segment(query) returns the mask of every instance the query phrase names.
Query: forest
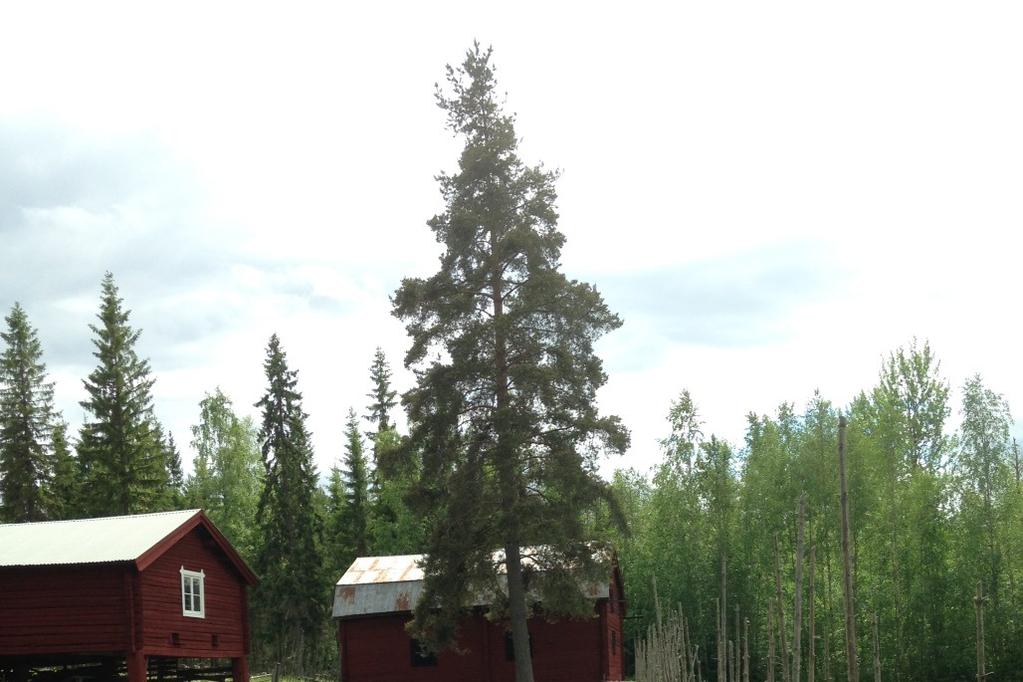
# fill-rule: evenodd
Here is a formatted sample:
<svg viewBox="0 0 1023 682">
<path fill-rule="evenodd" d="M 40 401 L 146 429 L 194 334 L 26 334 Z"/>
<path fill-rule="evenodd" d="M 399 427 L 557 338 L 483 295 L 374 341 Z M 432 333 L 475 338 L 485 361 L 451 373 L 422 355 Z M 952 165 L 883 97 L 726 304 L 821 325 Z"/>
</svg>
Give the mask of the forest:
<svg viewBox="0 0 1023 682">
<path fill-rule="evenodd" d="M 950 404 L 951 389 L 929 344 L 914 341 L 883 359 L 875 384 L 846 404 L 835 404 L 816 392 L 804 407 L 783 403 L 770 415 L 748 414 L 745 442 L 734 445 L 702 432 L 696 400 L 684 390 L 668 409 L 662 461 L 652 472 L 617 471 L 612 483 L 629 517 L 631 533 L 616 540 L 630 604 L 630 643 L 654 622 L 654 579 L 664 611 L 679 604 L 689 621 L 692 640 L 702 653 L 705 679 L 714 678 L 719 598 L 727 605 L 725 643 L 741 641 L 747 618 L 753 679 L 786 679 L 801 668 L 809 680 L 846 679 L 845 634 L 837 443 L 840 413 L 848 419 L 847 472 L 858 655 L 863 679 L 875 679 L 875 651 L 883 680 L 974 680 L 977 669 L 977 594 L 983 594 L 985 671 L 995 679 L 1022 679 L 1019 581 L 1023 578 L 1023 498 L 1018 445 L 1010 436 L 1010 407 L 976 375 L 963 383 L 961 405 Z M 802 646 L 789 664 L 782 655 L 796 639 L 792 627 L 798 597 L 802 604 Z M 799 556 L 799 500 L 805 495 L 803 553 Z M 777 673 L 768 678 L 767 661 L 773 647 Z M 797 592 L 797 560 L 802 556 L 802 589 Z M 951 429 L 954 412 L 960 425 Z"/>
<path fill-rule="evenodd" d="M 438 177 L 447 209 L 428 223 L 445 249 L 437 276 L 403 281 L 391 303 L 412 337 L 406 363 L 418 380 L 400 394 L 382 350 L 366 360 L 365 404 L 351 406 L 339 427 L 344 444 L 329 472 L 316 470 L 299 377 L 276 334 L 267 342 L 257 420 L 213 384 L 199 406 L 187 441 L 195 459 L 186 467 L 176 438 L 162 427 L 153 401 L 154 369 L 135 349 L 140 333 L 111 272 L 102 277 L 96 320 L 90 327 L 97 366 L 84 380 L 86 421 L 75 431 L 56 410 L 42 343 L 27 311 L 14 302 L 0 339 L 0 523 L 14 523 L 202 507 L 262 579 L 252 594 L 254 670 L 279 662 L 297 674 L 331 670 L 337 654 L 328 617 L 333 585 L 355 556 L 427 552 L 428 607 L 417 608 L 415 625 L 444 647 L 456 634 L 450 620 L 475 579 L 485 580 L 494 547 L 540 542 L 558 548 L 568 565 L 586 561 L 589 540 L 610 542 L 624 575 L 628 614 L 625 642 L 630 653 L 661 618 L 658 607 L 684 614 L 696 666 L 704 680 L 831 680 L 848 677 L 838 452 L 840 418 L 847 421 L 845 448 L 855 630 L 862 678 L 900 680 L 1023 679 L 1021 583 L 1023 573 L 1023 496 L 1019 455 L 1007 402 L 975 375 L 959 387 L 959 404 L 930 343 L 913 339 L 881 359 L 878 372 L 852 400 L 813 393 L 806 405 L 781 404 L 773 414 L 749 414 L 743 443 L 731 443 L 703 430 L 698 398 L 682 388 L 666 410 L 660 462 L 652 470 L 618 469 L 610 482 L 598 477 L 599 460 L 629 447 L 626 425 L 596 411 L 597 391 L 606 379 L 593 341 L 623 324 L 590 285 L 565 278 L 558 270 L 563 237 L 556 229 L 555 174 L 518 160 L 513 122 L 497 102 L 489 51 L 474 47 L 461 67 L 447 69 L 449 94 L 437 94 L 451 130 L 467 142 L 458 173 Z M 515 637 L 525 637 L 526 597 L 521 590 L 507 605 Z M 517 667 L 528 667 L 528 646 L 516 646 Z M 566 599 L 565 614 L 580 605 Z"/>
</svg>

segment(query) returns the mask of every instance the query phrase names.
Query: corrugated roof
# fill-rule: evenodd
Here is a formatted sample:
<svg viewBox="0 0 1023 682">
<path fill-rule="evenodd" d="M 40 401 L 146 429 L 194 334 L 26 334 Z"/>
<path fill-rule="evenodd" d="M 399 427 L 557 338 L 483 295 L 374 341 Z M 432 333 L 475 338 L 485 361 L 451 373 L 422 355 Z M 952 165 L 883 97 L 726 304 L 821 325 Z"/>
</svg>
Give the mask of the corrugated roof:
<svg viewBox="0 0 1023 682">
<path fill-rule="evenodd" d="M 357 557 L 339 580 L 336 585 L 356 585 L 414 581 L 422 581 L 424 577 L 423 571 L 417 564 L 422 560 L 423 554 L 411 555 L 368 557 Z"/>
<path fill-rule="evenodd" d="M 411 611 L 422 594 L 424 575 L 419 565 L 423 554 L 411 555 L 368 557 L 357 557 L 336 584 L 332 614 L 334 618 L 344 618 L 364 615 Z M 609 594 L 609 583 L 579 585 L 590 599 L 608 598 Z M 499 573 L 503 573 L 504 551 L 500 550 L 493 553 Z M 522 558 L 523 565 L 532 565 L 534 561 L 527 551 Z M 482 595 L 474 600 L 475 605 L 483 606 L 488 604 L 487 598 Z M 499 581 L 503 581 L 503 576 L 499 576 Z"/>
<path fill-rule="evenodd" d="M 0 525 L 0 567 L 13 566 L 33 566 L 134 561 L 147 551 L 200 512 L 196 509 L 181 511 L 63 521 L 13 524 Z"/>
</svg>

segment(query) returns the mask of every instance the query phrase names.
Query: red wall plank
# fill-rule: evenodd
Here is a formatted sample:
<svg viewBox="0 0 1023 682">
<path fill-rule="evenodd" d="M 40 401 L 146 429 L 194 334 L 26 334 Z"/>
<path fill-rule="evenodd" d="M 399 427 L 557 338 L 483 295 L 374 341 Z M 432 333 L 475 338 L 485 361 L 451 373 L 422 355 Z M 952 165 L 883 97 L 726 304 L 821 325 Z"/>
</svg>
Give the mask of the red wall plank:
<svg viewBox="0 0 1023 682">
<path fill-rule="evenodd" d="M 489 622 L 481 615 L 468 616 L 462 624 L 458 648 L 463 652 L 445 651 L 438 654 L 437 665 L 432 667 L 415 667 L 411 665 L 410 638 L 404 628 L 411 615 L 406 613 L 339 621 L 339 641 L 343 643 L 342 668 L 347 682 L 432 682 L 436 681 L 463 682 L 514 682 L 514 663 L 506 659 L 505 630 L 502 625 Z M 530 619 L 535 682 L 598 682 L 607 678 L 606 671 L 601 669 L 601 648 L 603 641 L 600 617 L 549 623 L 541 618 Z"/>
<path fill-rule="evenodd" d="M 59 653 L 97 653 L 125 651 L 128 645 L 128 627 L 125 616 L 123 564 L 56 566 L 0 569 L 0 655 Z"/>
<path fill-rule="evenodd" d="M 145 651 L 173 650 L 181 656 L 226 658 L 244 655 L 246 648 L 245 584 L 241 576 L 216 545 L 208 540 L 205 529 L 199 526 L 186 535 L 140 574 L 137 602 L 141 623 L 141 645 Z M 182 612 L 180 571 L 183 566 L 187 571 L 204 571 L 205 618 L 186 617 Z M 173 633 L 178 635 L 178 644 L 173 644 Z M 218 645 L 213 646 L 214 635 Z"/>
</svg>

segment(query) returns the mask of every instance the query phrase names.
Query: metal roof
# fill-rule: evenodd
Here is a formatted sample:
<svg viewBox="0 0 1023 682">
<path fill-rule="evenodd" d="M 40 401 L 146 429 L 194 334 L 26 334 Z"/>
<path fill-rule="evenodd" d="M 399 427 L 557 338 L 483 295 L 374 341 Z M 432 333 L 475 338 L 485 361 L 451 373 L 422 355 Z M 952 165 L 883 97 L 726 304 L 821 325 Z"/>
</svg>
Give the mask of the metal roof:
<svg viewBox="0 0 1023 682">
<path fill-rule="evenodd" d="M 422 581 L 424 577 L 423 571 L 418 564 L 423 558 L 423 554 L 411 555 L 371 557 L 362 557 L 356 558 L 348 569 L 338 581 L 336 585 L 361 585 L 375 583 L 385 583 L 411 581 Z"/>
<path fill-rule="evenodd" d="M 201 511 L 192 510 L 63 521 L 26 523 L 0 525 L 0 567 L 101 563 L 128 561 L 134 561 Z"/>
<path fill-rule="evenodd" d="M 424 555 L 409 555 L 356 558 L 336 584 L 332 614 L 335 619 L 365 615 L 412 611 L 422 592 L 424 574 L 419 564 Z M 609 583 L 579 585 L 590 599 L 608 598 L 609 594 Z M 494 556 L 499 572 L 503 572 L 504 551 L 496 551 Z M 482 595 L 473 601 L 475 605 L 484 606 L 489 604 L 489 600 Z M 529 565 L 534 562 L 527 554 L 522 557 L 523 565 Z M 503 576 L 499 576 L 499 581 L 503 581 Z"/>
</svg>

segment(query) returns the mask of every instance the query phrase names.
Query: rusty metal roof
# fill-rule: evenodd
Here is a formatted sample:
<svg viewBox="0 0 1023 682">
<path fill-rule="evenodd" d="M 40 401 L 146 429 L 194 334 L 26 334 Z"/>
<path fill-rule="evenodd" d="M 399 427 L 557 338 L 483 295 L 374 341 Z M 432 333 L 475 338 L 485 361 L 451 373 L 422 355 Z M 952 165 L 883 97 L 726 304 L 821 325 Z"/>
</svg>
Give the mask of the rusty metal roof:
<svg viewBox="0 0 1023 682">
<path fill-rule="evenodd" d="M 358 585 L 413 581 L 422 581 L 424 576 L 422 570 L 417 563 L 422 560 L 423 555 L 401 555 L 399 556 L 364 557 L 356 558 L 337 584 L 342 585 Z"/>
<path fill-rule="evenodd" d="M 332 614 L 334 618 L 345 618 L 355 616 L 412 611 L 422 592 L 424 576 L 420 563 L 423 558 L 423 554 L 411 555 L 368 557 L 357 557 L 336 584 Z M 609 594 L 609 582 L 601 584 L 580 585 L 590 599 L 608 598 Z M 493 554 L 499 571 L 503 570 L 504 552 L 499 550 Z M 482 596 L 475 600 L 475 605 L 484 606 L 490 602 Z M 524 552 L 523 565 L 533 564 L 528 552 Z"/>
</svg>

